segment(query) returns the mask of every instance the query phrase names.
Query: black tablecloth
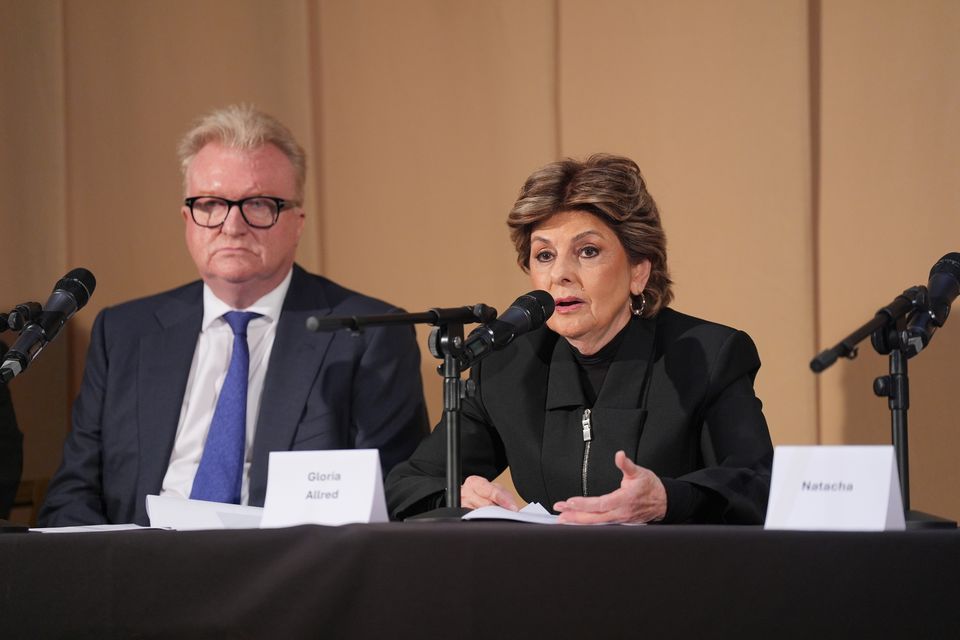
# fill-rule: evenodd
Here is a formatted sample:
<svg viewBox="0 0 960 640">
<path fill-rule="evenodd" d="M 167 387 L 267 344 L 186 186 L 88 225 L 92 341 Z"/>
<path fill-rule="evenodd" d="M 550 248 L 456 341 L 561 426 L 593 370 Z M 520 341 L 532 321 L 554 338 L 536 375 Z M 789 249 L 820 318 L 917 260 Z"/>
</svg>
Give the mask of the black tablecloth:
<svg viewBox="0 0 960 640">
<path fill-rule="evenodd" d="M 846 533 L 771 532 L 749 527 L 574 527 L 475 522 L 471 523 L 310 526 L 272 530 L 177 532 L 155 530 L 76 534 L 7 534 L 0 536 L 0 638 L 194 638 L 534 638 L 753 637 L 776 638 L 863 637 L 960 637 L 960 532 Z"/>
</svg>

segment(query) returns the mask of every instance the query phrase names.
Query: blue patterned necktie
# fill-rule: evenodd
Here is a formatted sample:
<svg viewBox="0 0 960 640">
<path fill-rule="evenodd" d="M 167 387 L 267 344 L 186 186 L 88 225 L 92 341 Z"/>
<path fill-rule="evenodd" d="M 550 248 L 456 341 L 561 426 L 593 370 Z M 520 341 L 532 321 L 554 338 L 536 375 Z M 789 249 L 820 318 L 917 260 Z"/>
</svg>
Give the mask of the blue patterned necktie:
<svg viewBox="0 0 960 640">
<path fill-rule="evenodd" d="M 230 364 L 217 403 L 202 455 L 190 494 L 191 499 L 238 504 L 240 500 L 244 461 L 249 355 L 246 332 L 249 321 L 261 314 L 250 312 L 231 311 L 222 316 L 234 332 L 234 337 Z"/>
</svg>

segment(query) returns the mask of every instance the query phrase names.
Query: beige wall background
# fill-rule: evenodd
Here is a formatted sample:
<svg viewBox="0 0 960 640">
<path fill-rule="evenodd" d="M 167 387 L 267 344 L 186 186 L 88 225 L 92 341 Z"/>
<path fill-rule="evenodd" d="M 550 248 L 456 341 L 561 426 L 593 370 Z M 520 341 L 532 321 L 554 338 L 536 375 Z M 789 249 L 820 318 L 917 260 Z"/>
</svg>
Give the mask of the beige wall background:
<svg viewBox="0 0 960 640">
<path fill-rule="evenodd" d="M 742 328 L 755 337 L 764 363 L 757 382 L 775 444 L 890 442 L 887 402 L 872 396 L 871 379 L 886 372 L 886 360 L 864 345 L 860 356 L 816 377 L 807 368 L 813 354 L 846 336 L 904 288 L 924 282 L 938 257 L 958 248 L 960 151 L 960 4 L 950 0 L 747 0 L 660 2 L 641 0 L 403 0 L 36 0 L 0 0 L 0 227 L 6 259 L 0 273 L 0 307 L 46 298 L 53 283 L 69 268 L 85 265 L 99 278 L 95 296 L 58 341 L 11 387 L 26 440 L 26 477 L 49 476 L 56 467 L 94 316 L 102 307 L 174 286 L 196 277 L 183 243 L 176 141 L 194 117 L 215 106 L 245 100 L 277 115 L 302 139 L 311 156 L 308 223 L 298 260 L 307 268 L 412 310 L 484 301 L 502 309 L 530 286 L 516 265 L 503 221 L 521 184 L 531 170 L 558 157 L 610 150 L 637 159 L 664 214 L 678 309 Z M 953 405 L 960 330 L 951 324 L 937 334 L 933 347 L 911 362 L 911 479 L 913 507 L 960 518 L 960 430 Z M 423 370 L 432 419 L 440 418 L 440 379 L 425 347 Z"/>
</svg>

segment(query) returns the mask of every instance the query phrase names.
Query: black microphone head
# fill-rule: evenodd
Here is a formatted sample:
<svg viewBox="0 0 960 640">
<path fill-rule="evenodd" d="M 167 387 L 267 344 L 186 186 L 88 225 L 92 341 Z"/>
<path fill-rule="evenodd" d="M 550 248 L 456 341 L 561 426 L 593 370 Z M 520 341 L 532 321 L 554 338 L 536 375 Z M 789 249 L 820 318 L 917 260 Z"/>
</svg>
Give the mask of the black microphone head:
<svg viewBox="0 0 960 640">
<path fill-rule="evenodd" d="M 929 307 L 934 323 L 938 326 L 942 326 L 949 314 L 951 305 L 960 292 L 960 253 L 953 252 L 943 256 L 931 269 L 928 283 Z"/>
<path fill-rule="evenodd" d="M 947 273 L 952 275 L 960 281 L 960 253 L 953 252 L 945 255 L 933 266 L 930 272 L 931 277 L 939 273 Z"/>
<path fill-rule="evenodd" d="M 474 329 L 467 337 L 464 343 L 464 353 L 460 358 L 461 367 L 467 368 L 493 350 L 502 349 L 511 343 L 515 337 L 540 328 L 554 312 L 555 302 L 551 294 L 541 290 L 534 290 L 519 297 L 509 306 L 501 316 Z"/>
<path fill-rule="evenodd" d="M 542 326 L 552 315 L 555 309 L 555 302 L 553 296 L 542 290 L 535 290 L 521 296 L 512 304 L 527 311 L 530 324 L 528 330 L 533 330 Z"/>
<path fill-rule="evenodd" d="M 541 290 L 535 290 L 518 297 L 499 317 L 478 327 L 468 337 L 468 344 L 475 345 L 469 338 L 476 338 L 488 344 L 484 349 L 488 347 L 499 349 L 508 345 L 517 336 L 540 328 L 553 313 L 555 304 L 551 294 Z"/>
<path fill-rule="evenodd" d="M 88 270 L 84 268 L 75 268 L 68 273 L 60 280 L 55 284 L 54 291 L 60 290 L 65 292 L 72 296 L 76 302 L 78 310 L 86 304 L 94 291 L 96 286 L 96 280 L 93 274 Z"/>
</svg>

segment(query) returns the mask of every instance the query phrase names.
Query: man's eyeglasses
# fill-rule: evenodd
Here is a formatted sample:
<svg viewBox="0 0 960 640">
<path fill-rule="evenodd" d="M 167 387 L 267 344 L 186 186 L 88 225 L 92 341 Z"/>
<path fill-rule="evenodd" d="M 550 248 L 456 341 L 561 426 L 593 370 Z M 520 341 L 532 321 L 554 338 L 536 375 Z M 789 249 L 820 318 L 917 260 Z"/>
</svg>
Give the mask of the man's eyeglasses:
<svg viewBox="0 0 960 640">
<path fill-rule="evenodd" d="M 269 228 L 275 225 L 281 211 L 299 206 L 297 202 L 269 196 L 255 196 L 241 199 L 236 201 L 218 197 L 208 196 L 197 196 L 184 199 L 184 203 L 190 210 L 193 221 L 200 226 L 210 228 L 217 228 L 224 224 L 231 209 L 235 206 L 239 207 L 241 215 L 247 225 L 256 228 Z"/>
</svg>

